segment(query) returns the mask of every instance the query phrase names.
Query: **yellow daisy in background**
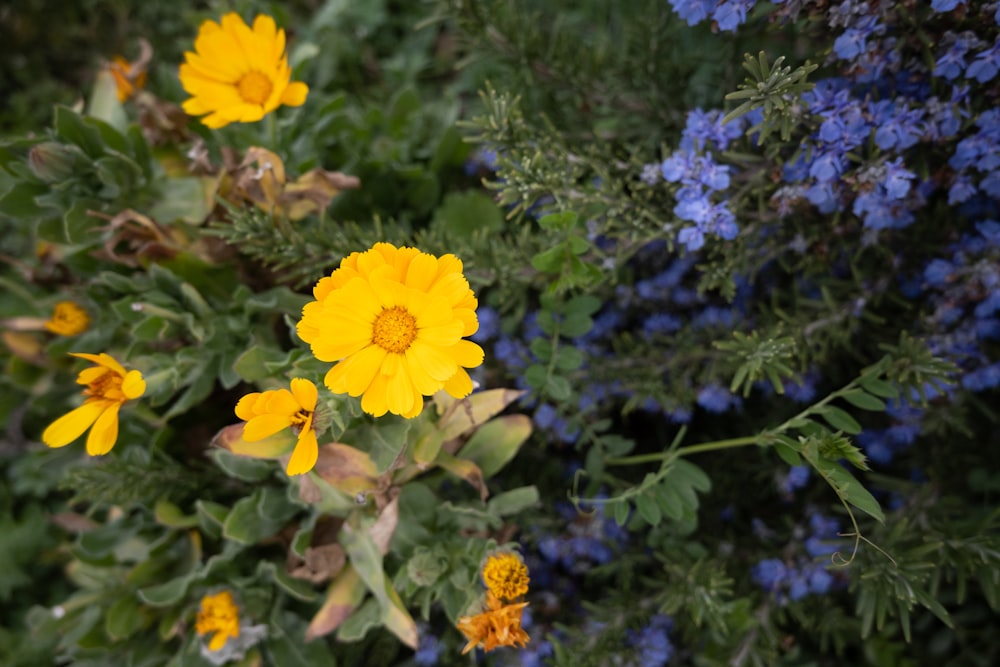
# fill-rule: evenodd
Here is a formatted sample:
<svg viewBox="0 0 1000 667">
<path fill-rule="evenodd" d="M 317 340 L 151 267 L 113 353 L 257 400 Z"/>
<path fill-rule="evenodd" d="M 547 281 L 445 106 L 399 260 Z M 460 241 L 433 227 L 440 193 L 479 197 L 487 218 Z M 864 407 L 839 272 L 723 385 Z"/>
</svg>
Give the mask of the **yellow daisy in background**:
<svg viewBox="0 0 1000 667">
<path fill-rule="evenodd" d="M 124 367 L 108 354 L 71 353 L 71 355 L 90 361 L 96 365 L 80 372 L 76 382 L 87 387 L 82 393 L 87 397 L 82 405 L 56 420 L 46 428 L 42 435 L 43 442 L 50 447 L 62 447 L 72 442 L 90 428 L 86 444 L 87 452 L 93 456 L 102 455 L 111 450 L 117 440 L 119 411 L 124 402 L 141 397 L 145 393 L 146 383 L 139 371 L 135 370 L 126 371 Z"/>
<path fill-rule="evenodd" d="M 197 614 L 195 628 L 198 635 L 202 636 L 212 633 L 208 646 L 209 651 L 217 651 L 224 647 L 229 639 L 239 637 L 240 633 L 239 611 L 231 593 L 226 590 L 213 595 L 207 595 L 202 598 Z"/>
<path fill-rule="evenodd" d="M 72 301 L 61 301 L 55 304 L 51 318 L 44 322 L 45 329 L 58 335 L 65 336 L 74 336 L 86 331 L 90 323 L 90 317 L 84 309 Z"/>
<path fill-rule="evenodd" d="M 332 391 L 362 397 L 362 410 L 377 417 L 389 412 L 408 418 L 416 417 L 423 409 L 423 397 L 443 389 L 456 398 L 466 397 L 474 388 L 466 369 L 479 366 L 485 357 L 481 347 L 463 338 L 478 331 L 477 301 L 462 271 L 462 262 L 452 254 L 436 257 L 411 247 L 398 248 L 388 243 L 378 243 L 370 250 L 349 255 L 331 275 L 320 280 L 312 290 L 316 300 L 306 305 L 296 331 L 320 361 L 339 362 L 325 375 L 325 385 Z"/>
<path fill-rule="evenodd" d="M 255 122 L 281 105 L 298 106 L 304 104 L 309 88 L 302 82 L 290 82 L 291 71 L 287 62 L 285 31 L 277 29 L 274 19 L 265 15 L 257 16 L 251 29 L 237 13 L 228 13 L 217 23 L 209 19 L 202 24 L 192 52 L 185 52 L 185 63 L 180 66 L 179 75 L 183 87 L 192 97 L 183 103 L 184 110 L 190 115 L 205 116 L 201 121 L 210 128 L 219 128 L 234 122 Z"/>
<path fill-rule="evenodd" d="M 318 457 L 318 443 L 314 425 L 314 418 L 318 397 L 317 387 L 310 381 L 302 378 L 295 378 L 290 381 L 290 390 L 282 389 L 251 393 L 242 397 L 235 407 L 236 416 L 247 422 L 243 431 L 243 439 L 249 442 L 259 441 L 289 427 L 298 431 L 298 439 L 291 458 L 285 468 L 288 475 L 304 474 L 314 467 Z"/>
</svg>

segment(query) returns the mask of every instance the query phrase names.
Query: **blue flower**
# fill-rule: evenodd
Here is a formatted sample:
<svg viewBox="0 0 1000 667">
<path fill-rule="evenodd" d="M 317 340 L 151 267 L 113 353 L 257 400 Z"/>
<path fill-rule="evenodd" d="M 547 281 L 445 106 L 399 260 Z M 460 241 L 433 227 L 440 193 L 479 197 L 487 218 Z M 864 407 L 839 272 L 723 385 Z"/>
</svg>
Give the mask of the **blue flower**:
<svg viewBox="0 0 1000 667">
<path fill-rule="evenodd" d="M 949 12 L 955 9 L 960 4 L 965 4 L 965 0 L 931 0 L 931 8 L 937 12 Z"/>
<path fill-rule="evenodd" d="M 418 648 L 414 655 L 414 661 L 417 665 L 426 666 L 438 665 L 442 648 L 438 639 L 431 634 L 421 633 Z"/>
<path fill-rule="evenodd" d="M 477 343 L 483 343 L 497 336 L 500 332 L 500 317 L 496 310 L 488 306 L 481 306 L 477 311 L 479 327 L 475 334 L 471 335 L 470 338 Z"/>
<path fill-rule="evenodd" d="M 698 392 L 696 402 L 703 408 L 709 412 L 716 413 L 724 413 L 732 407 L 739 408 L 742 404 L 742 400 L 727 389 L 717 384 L 711 384 L 704 387 Z"/>
<path fill-rule="evenodd" d="M 716 0 L 668 0 L 676 13 L 690 25 L 694 25 L 706 19 L 714 6 Z"/>
<path fill-rule="evenodd" d="M 735 31 L 737 27 L 745 22 L 747 13 L 754 5 L 757 0 L 727 0 L 717 6 L 712 14 L 713 18 L 717 23 L 720 30 L 727 31 Z"/>
<path fill-rule="evenodd" d="M 785 581 L 788 576 L 788 569 L 782 561 L 777 559 L 765 559 L 756 564 L 751 570 L 751 575 L 753 580 L 766 591 L 773 592 L 777 590 Z"/>
<path fill-rule="evenodd" d="M 968 67 L 965 74 L 966 78 L 975 79 L 980 83 L 985 83 L 993 79 L 997 75 L 1000 58 L 1000 38 L 999 36 L 992 47 L 977 54 L 976 58 Z"/>
</svg>

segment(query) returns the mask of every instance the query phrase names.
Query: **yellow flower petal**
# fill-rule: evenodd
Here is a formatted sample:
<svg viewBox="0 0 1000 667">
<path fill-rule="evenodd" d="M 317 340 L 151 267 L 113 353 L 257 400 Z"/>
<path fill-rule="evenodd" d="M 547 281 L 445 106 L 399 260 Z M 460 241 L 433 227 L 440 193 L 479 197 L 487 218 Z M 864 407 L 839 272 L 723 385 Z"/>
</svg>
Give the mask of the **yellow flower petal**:
<svg viewBox="0 0 1000 667">
<path fill-rule="evenodd" d="M 297 107 L 303 105 L 306 99 L 309 91 L 308 86 L 301 82 L 291 82 L 285 89 L 280 100 L 281 104 L 286 106 Z"/>
<path fill-rule="evenodd" d="M 292 422 L 290 416 L 275 414 L 263 414 L 255 417 L 248 421 L 244 428 L 243 435 L 243 439 L 249 442 L 261 440 L 291 426 Z"/>
<path fill-rule="evenodd" d="M 286 468 L 287 475 L 296 475 L 303 474 L 313 469 L 318 458 L 318 444 L 315 432 L 310 428 L 303 430 L 300 434 L 295 448 Z"/>
<path fill-rule="evenodd" d="M 138 370 L 131 370 L 126 373 L 122 381 L 121 390 L 127 399 L 133 399 L 141 397 L 145 393 L 146 387 L 146 383 L 141 374 Z"/>
<path fill-rule="evenodd" d="M 256 415 L 254 408 L 255 403 L 261 394 L 257 391 L 246 395 L 241 398 L 236 405 L 234 410 L 237 417 L 242 420 L 248 421 Z"/>
<path fill-rule="evenodd" d="M 304 409 L 310 412 L 315 411 L 318 398 L 318 392 L 315 384 L 307 379 L 301 378 L 293 378 L 290 382 L 290 389 L 293 396 L 300 406 Z"/>
<path fill-rule="evenodd" d="M 290 391 L 285 389 L 266 391 L 263 396 L 264 402 L 262 411 L 267 413 L 291 416 L 300 410 L 301 407 L 295 399 Z"/>
<path fill-rule="evenodd" d="M 459 368 L 457 372 L 444 384 L 443 389 L 452 397 L 461 399 L 471 394 L 473 387 L 472 381 L 469 375 L 463 368 Z"/>
<path fill-rule="evenodd" d="M 59 418 L 47 427 L 42 435 L 42 441 L 50 447 L 62 447 L 77 439 L 81 435 L 96 421 L 105 409 L 112 401 L 94 399 L 86 401 L 80 406 Z"/>
<path fill-rule="evenodd" d="M 113 402 L 102 412 L 92 426 L 86 442 L 86 448 L 89 455 L 96 456 L 107 454 L 113 447 L 116 442 L 118 434 L 118 416 L 121 403 Z"/>
<path fill-rule="evenodd" d="M 108 354 L 102 353 L 96 355 L 85 353 L 69 353 L 70 355 L 90 361 L 98 365 L 111 370 L 123 378 L 127 374 L 123 366 Z"/>
</svg>

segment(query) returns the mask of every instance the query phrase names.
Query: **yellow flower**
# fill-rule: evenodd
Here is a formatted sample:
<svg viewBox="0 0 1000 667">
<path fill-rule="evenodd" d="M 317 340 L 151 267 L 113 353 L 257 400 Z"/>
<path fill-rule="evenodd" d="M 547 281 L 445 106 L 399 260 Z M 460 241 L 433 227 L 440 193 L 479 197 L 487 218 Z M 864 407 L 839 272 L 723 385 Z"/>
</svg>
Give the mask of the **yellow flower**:
<svg viewBox="0 0 1000 667">
<path fill-rule="evenodd" d="M 320 280 L 312 290 L 316 301 L 308 303 L 296 328 L 302 340 L 310 344 L 313 354 L 322 361 L 340 361 L 326 374 L 324 382 L 331 391 L 362 397 L 361 409 L 377 417 L 389 412 L 408 418 L 416 417 L 423 409 L 423 395 L 431 395 L 442 389 L 458 399 L 472 392 L 472 381 L 465 369 L 481 365 L 485 353 L 477 344 L 462 338 L 478 331 L 477 300 L 462 272 L 462 262 L 452 254 L 436 257 L 410 247 L 397 248 L 389 243 L 378 243 L 369 251 L 348 255 L 331 275 Z"/>
<path fill-rule="evenodd" d="M 51 318 L 44 323 L 45 328 L 52 333 L 64 336 L 74 336 L 86 331 L 89 326 L 90 318 L 85 310 L 72 301 L 61 301 L 55 304 Z"/>
<path fill-rule="evenodd" d="M 251 29 L 237 13 L 228 13 L 217 23 L 208 19 L 202 24 L 192 52 L 185 52 L 186 62 L 180 66 L 179 75 L 183 87 L 192 97 L 182 104 L 188 114 L 199 116 L 209 114 L 201 120 L 209 128 L 219 128 L 234 122 L 255 122 L 281 105 L 301 106 L 306 98 L 309 88 L 302 82 L 290 82 L 291 73 L 285 51 L 285 31 L 277 29 L 274 19 L 265 15 L 257 16 Z"/>
<path fill-rule="evenodd" d="M 528 568 L 517 554 L 510 552 L 499 552 L 488 557 L 482 569 L 482 576 L 484 584 L 495 597 L 506 600 L 511 600 L 527 594 L 529 581 Z"/>
<path fill-rule="evenodd" d="M 460 617 L 457 622 L 457 627 L 469 641 L 462 651 L 463 655 L 478 645 L 488 652 L 500 646 L 524 646 L 531 640 L 521 626 L 523 610 L 529 603 L 526 602 L 505 605 L 488 590 L 486 597 L 486 610 L 476 615 Z"/>
<path fill-rule="evenodd" d="M 261 440 L 289 427 L 298 431 L 298 438 L 295 448 L 286 468 L 287 475 L 303 474 L 314 468 L 318 455 L 317 436 L 313 425 L 318 396 L 317 388 L 310 380 L 295 377 L 290 383 L 290 390 L 282 389 L 251 393 L 242 397 L 235 407 L 236 416 L 247 422 L 243 432 L 243 439 L 249 442 Z"/>
<path fill-rule="evenodd" d="M 87 397 L 82 405 L 56 420 L 46 428 L 42 435 L 43 442 L 50 447 L 62 447 L 73 441 L 90 428 L 86 444 L 87 452 L 93 456 L 106 454 L 115 444 L 118 433 L 118 416 L 121 406 L 127 401 L 140 397 L 145 393 L 146 383 L 139 371 L 135 370 L 126 371 L 118 362 L 106 353 L 97 354 L 71 353 L 71 355 L 88 360 L 97 366 L 80 371 L 76 383 L 87 386 L 82 392 Z"/>
<path fill-rule="evenodd" d="M 207 595 L 202 598 L 197 616 L 195 630 L 200 637 L 210 633 L 214 633 L 208 644 L 209 651 L 217 651 L 225 645 L 229 638 L 236 638 L 240 635 L 239 612 L 230 591 L 223 591 L 213 595 Z"/>
<path fill-rule="evenodd" d="M 144 63 L 131 63 L 120 55 L 114 57 L 113 61 L 109 63 L 107 67 L 115 82 L 118 100 L 123 103 L 133 96 L 137 90 L 145 86 L 147 75 Z"/>
</svg>

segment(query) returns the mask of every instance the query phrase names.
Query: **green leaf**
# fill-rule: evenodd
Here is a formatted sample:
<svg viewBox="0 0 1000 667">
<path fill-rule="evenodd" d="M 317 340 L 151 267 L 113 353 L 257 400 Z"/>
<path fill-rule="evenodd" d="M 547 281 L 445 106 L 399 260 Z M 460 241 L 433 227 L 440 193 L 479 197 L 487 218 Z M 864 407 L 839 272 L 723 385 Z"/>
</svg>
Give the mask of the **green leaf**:
<svg viewBox="0 0 1000 667">
<path fill-rule="evenodd" d="M 534 485 L 513 489 L 497 495 L 490 499 L 487 504 L 487 510 L 499 516 L 506 516 L 516 514 L 539 504 L 539 491 Z"/>
<path fill-rule="evenodd" d="M 378 601 L 381 608 L 380 616 L 387 629 L 394 633 L 403 643 L 415 649 L 418 641 L 418 637 L 416 625 L 383 571 L 382 556 L 370 534 L 365 530 L 353 527 L 350 523 L 345 523 L 339 534 L 339 540 L 361 578 Z"/>
<path fill-rule="evenodd" d="M 827 422 L 834 428 L 855 436 L 862 431 L 861 425 L 848 413 L 836 407 L 827 405 L 822 407 L 818 411 Z"/>
<path fill-rule="evenodd" d="M 891 383 L 874 376 L 863 376 L 859 377 L 859 382 L 866 391 L 877 396 L 888 399 L 892 399 L 898 397 L 899 393 L 895 387 Z"/>
<path fill-rule="evenodd" d="M 615 521 L 618 526 L 624 526 L 628 519 L 630 510 L 628 503 L 624 501 L 617 501 L 612 503 L 611 502 L 612 511 L 612 515 Z"/>
<path fill-rule="evenodd" d="M 473 434 L 460 451 L 462 457 L 475 463 L 486 478 L 491 477 L 501 470 L 516 454 L 532 432 L 531 418 L 518 414 L 498 417 L 486 423 Z"/>
<path fill-rule="evenodd" d="M 652 496 L 643 494 L 636 497 L 635 502 L 636 508 L 640 516 L 653 527 L 660 523 L 662 516 L 659 502 Z"/>
<path fill-rule="evenodd" d="M 457 236 L 461 238 L 469 238 L 475 233 L 493 234 L 503 229 L 503 214 L 491 197 L 477 190 L 469 190 L 464 192 L 456 192 L 448 194 L 434 215 L 433 225 L 443 232 L 446 238 Z"/>
<path fill-rule="evenodd" d="M 59 138 L 74 144 L 81 148 L 85 154 L 92 158 L 99 158 L 104 152 L 104 145 L 99 130 L 92 125 L 86 124 L 83 118 L 71 109 L 60 105 L 55 108 L 54 124 L 56 133 Z"/>
<path fill-rule="evenodd" d="M 184 515 L 179 507 L 165 499 L 161 499 L 156 504 L 154 508 L 154 516 L 156 521 L 162 525 L 172 528 L 184 529 L 193 527 L 198 525 L 199 520 L 197 515 Z"/>
<path fill-rule="evenodd" d="M 558 369 L 565 371 L 570 371 L 578 369 L 583 365 L 584 359 L 583 353 L 577 348 L 566 345 L 561 345 L 558 349 L 555 360 L 555 364 Z M 543 339 L 534 339 L 537 340 L 545 340 Z"/>
<path fill-rule="evenodd" d="M 136 632 L 143 624 L 146 619 L 142 613 L 137 602 L 130 594 L 117 600 L 108 610 L 105 617 L 105 628 L 112 641 L 120 641 L 126 639 Z"/>
<path fill-rule="evenodd" d="M 543 273 L 559 273 L 566 259 L 566 248 L 562 245 L 557 245 L 533 256 L 531 260 L 532 267 Z"/>
<path fill-rule="evenodd" d="M 44 194 L 49 191 L 47 186 L 25 182 L 18 182 L 0 198 L 0 214 L 16 219 L 23 219 L 32 218 L 44 213 L 45 209 L 36 203 L 36 197 Z"/>
<path fill-rule="evenodd" d="M 185 595 L 192 581 L 193 578 L 190 574 L 185 576 L 179 577 L 160 585 L 139 590 L 138 594 L 141 600 L 147 604 L 156 607 L 164 607 L 173 605 L 180 601 Z"/>
<path fill-rule="evenodd" d="M 553 375 L 548 377 L 545 386 L 545 390 L 550 398 L 559 402 L 565 401 L 572 396 L 572 386 L 566 377 Z"/>
<path fill-rule="evenodd" d="M 287 499 L 286 491 L 270 487 L 259 488 L 253 495 L 238 500 L 228 515 L 223 526 L 224 537 L 243 544 L 253 544 L 276 533 L 299 509 Z"/>
<path fill-rule="evenodd" d="M 574 212 L 566 211 L 564 212 L 548 214 L 539 219 L 539 224 L 542 229 L 553 230 L 569 230 L 576 226 L 578 219 L 578 215 Z"/>
<path fill-rule="evenodd" d="M 836 492 L 848 503 L 882 523 L 886 520 L 878 502 L 871 493 L 846 470 L 837 463 L 820 459 L 813 462 L 818 471 L 832 484 Z"/>
<path fill-rule="evenodd" d="M 412 421 L 396 415 L 385 415 L 373 424 L 369 424 L 356 444 L 360 447 L 361 442 L 367 443 L 371 459 L 375 462 L 379 474 L 386 472 L 401 453 L 407 447 L 408 435 Z"/>
<path fill-rule="evenodd" d="M 777 441 L 774 446 L 779 457 L 791 466 L 798 466 L 802 464 L 801 458 L 797 451 L 783 442 Z"/>
<path fill-rule="evenodd" d="M 886 407 L 885 403 L 880 399 L 862 390 L 852 390 L 841 395 L 846 401 L 859 408 L 871 411 L 885 411 Z"/>
</svg>

